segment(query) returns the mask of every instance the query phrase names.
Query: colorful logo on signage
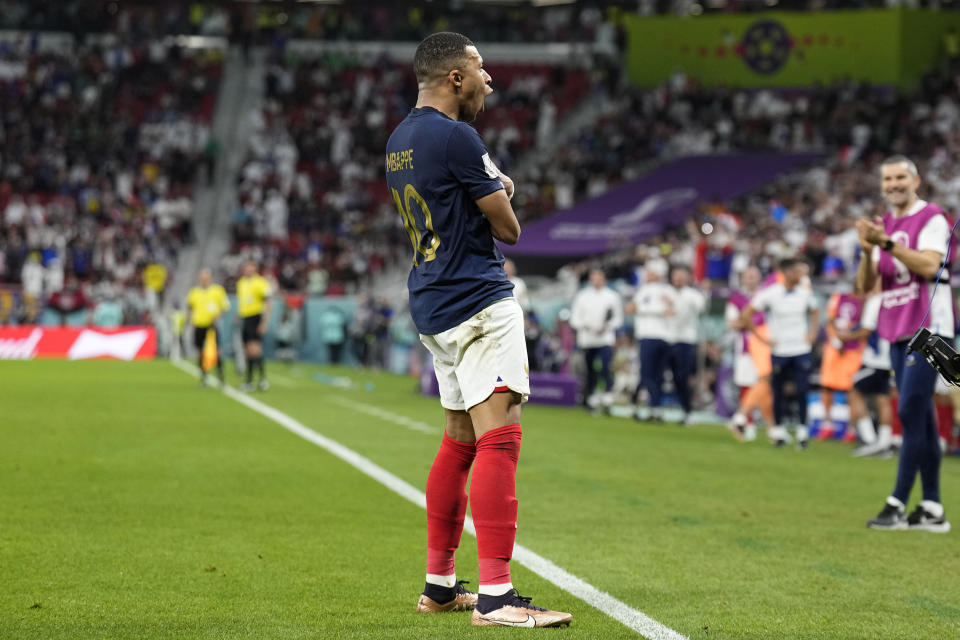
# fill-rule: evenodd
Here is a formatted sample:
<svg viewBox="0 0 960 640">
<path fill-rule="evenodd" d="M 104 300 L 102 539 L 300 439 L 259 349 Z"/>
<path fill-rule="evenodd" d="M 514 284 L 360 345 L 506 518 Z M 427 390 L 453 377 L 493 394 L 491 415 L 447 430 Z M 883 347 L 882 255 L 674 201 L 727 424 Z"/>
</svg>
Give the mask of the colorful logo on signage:
<svg viewBox="0 0 960 640">
<path fill-rule="evenodd" d="M 758 74 L 769 75 L 777 72 L 785 65 L 794 46 L 794 42 L 784 26 L 780 22 L 769 20 L 755 22 L 749 26 L 737 48 L 737 52 L 742 58 L 749 68 Z"/>
</svg>

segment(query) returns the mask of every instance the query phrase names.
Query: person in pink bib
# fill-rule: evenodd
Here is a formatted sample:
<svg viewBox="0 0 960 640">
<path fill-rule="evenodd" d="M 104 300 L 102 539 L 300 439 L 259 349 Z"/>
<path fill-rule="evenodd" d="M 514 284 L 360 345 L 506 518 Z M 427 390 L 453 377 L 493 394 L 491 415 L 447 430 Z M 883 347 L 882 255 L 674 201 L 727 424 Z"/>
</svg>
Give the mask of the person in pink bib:
<svg viewBox="0 0 960 640">
<path fill-rule="evenodd" d="M 879 529 L 911 529 L 946 533 L 950 528 L 940 499 L 940 467 L 942 454 L 932 398 L 938 374 L 919 353 L 907 353 L 907 343 L 921 325 L 952 343 L 955 325 L 952 296 L 947 272 L 938 280 L 940 267 L 949 248 L 950 229 L 943 211 L 936 205 L 920 199 L 916 194 L 921 182 L 915 163 L 898 154 L 887 159 L 881 164 L 881 189 L 891 209 L 883 218 L 859 219 L 857 225 L 862 255 L 856 278 L 860 291 L 871 292 L 879 280 L 881 299 L 877 330 L 879 336 L 890 343 L 890 354 L 899 396 L 897 412 L 903 426 L 903 438 L 895 486 L 879 514 L 867 522 L 867 527 Z M 922 499 L 913 512 L 906 517 L 906 506 L 918 471 L 921 477 Z M 937 295 L 930 301 L 936 287 Z"/>
</svg>

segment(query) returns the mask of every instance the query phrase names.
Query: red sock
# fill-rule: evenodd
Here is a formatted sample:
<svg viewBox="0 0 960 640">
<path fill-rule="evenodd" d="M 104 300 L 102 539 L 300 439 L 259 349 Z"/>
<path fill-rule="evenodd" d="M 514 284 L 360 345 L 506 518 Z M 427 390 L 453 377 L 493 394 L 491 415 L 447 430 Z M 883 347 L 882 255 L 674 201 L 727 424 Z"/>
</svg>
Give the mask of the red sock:
<svg viewBox="0 0 960 640">
<path fill-rule="evenodd" d="M 461 537 L 467 504 L 466 483 L 477 448 L 475 444 L 456 441 L 444 433 L 442 443 L 429 473 L 426 488 L 428 543 L 427 574 L 447 576 L 455 573 L 454 556 Z"/>
<path fill-rule="evenodd" d="M 477 533 L 480 586 L 511 583 L 509 564 L 516 534 L 518 504 L 515 493 L 515 479 L 521 441 L 522 431 L 519 424 L 512 424 L 489 431 L 477 440 L 477 451 L 470 496 L 472 513 Z"/>
<path fill-rule="evenodd" d="M 936 413 L 939 435 L 943 439 L 949 443 L 951 438 L 953 426 L 953 409 L 951 404 L 935 404 Z"/>
</svg>

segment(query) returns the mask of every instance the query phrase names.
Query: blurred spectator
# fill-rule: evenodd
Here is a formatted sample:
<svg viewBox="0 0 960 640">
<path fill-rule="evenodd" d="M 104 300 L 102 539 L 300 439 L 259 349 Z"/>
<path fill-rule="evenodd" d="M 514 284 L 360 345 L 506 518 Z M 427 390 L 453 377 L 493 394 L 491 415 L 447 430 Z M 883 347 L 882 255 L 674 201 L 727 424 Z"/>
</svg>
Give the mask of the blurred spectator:
<svg viewBox="0 0 960 640">
<path fill-rule="evenodd" d="M 648 261 L 644 270 L 645 282 L 637 291 L 632 302 L 627 308 L 628 313 L 635 313 L 634 326 L 635 336 L 639 344 L 640 384 L 634 394 L 635 419 L 641 420 L 639 397 L 641 388 L 647 392 L 648 420 L 659 421 L 663 420 L 662 411 L 664 373 L 669 363 L 669 341 L 673 332 L 670 324 L 674 313 L 676 295 L 673 287 L 664 281 L 667 276 L 667 265 L 662 259 Z"/>
<path fill-rule="evenodd" d="M 593 268 L 589 274 L 589 285 L 578 292 L 572 303 L 570 324 L 577 332 L 577 347 L 583 351 L 586 371 L 582 402 L 588 408 L 596 406 L 608 410 L 614 400 L 613 391 L 614 383 L 612 370 L 613 350 L 616 330 L 623 325 L 623 304 L 619 295 L 607 287 L 605 274 L 601 269 Z M 599 377 L 604 381 L 604 393 L 598 398 L 594 397 Z"/>
<path fill-rule="evenodd" d="M 300 309 L 285 305 L 275 332 L 276 349 L 275 354 L 278 359 L 284 362 L 291 362 L 297 359 L 300 340 L 302 319 Z M 339 364 L 338 360 L 331 359 L 332 363 Z"/>
<path fill-rule="evenodd" d="M 699 316 L 705 310 L 706 300 L 702 292 L 691 285 L 691 271 L 684 265 L 674 265 L 669 275 L 670 283 L 674 289 L 673 315 L 670 319 L 671 329 L 669 361 L 675 388 L 681 408 L 684 413 L 682 420 L 683 424 L 689 424 L 692 410 L 693 393 L 690 387 L 691 378 L 695 372 L 697 363 L 698 325 Z"/>
<path fill-rule="evenodd" d="M 329 362 L 333 364 L 343 364 L 343 348 L 346 341 L 346 321 L 342 312 L 334 306 L 330 305 L 324 307 L 317 319 L 321 339 L 327 349 Z"/>
<path fill-rule="evenodd" d="M 62 289 L 53 293 L 50 297 L 48 303 L 48 308 L 58 315 L 60 326 L 66 325 L 69 314 L 90 309 L 91 302 L 84 293 L 77 279 L 71 276 L 66 282 Z"/>
</svg>

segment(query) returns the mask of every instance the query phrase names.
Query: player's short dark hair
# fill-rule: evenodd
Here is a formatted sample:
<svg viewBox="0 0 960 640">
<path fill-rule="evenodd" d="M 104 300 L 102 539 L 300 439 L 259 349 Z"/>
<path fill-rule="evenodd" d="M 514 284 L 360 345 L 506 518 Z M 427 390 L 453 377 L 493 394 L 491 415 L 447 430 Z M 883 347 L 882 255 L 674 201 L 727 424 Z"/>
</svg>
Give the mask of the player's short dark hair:
<svg viewBox="0 0 960 640">
<path fill-rule="evenodd" d="M 896 154 L 885 158 L 880 165 L 887 165 L 905 163 L 909 171 L 913 176 L 918 176 L 919 174 L 916 164 L 911 159 L 904 155 L 900 154 Z"/>
<path fill-rule="evenodd" d="M 788 257 L 780 260 L 779 265 L 779 270 L 784 272 L 804 263 L 804 261 L 797 257 Z"/>
<path fill-rule="evenodd" d="M 418 82 L 424 82 L 436 76 L 445 74 L 457 66 L 466 59 L 466 47 L 475 45 L 470 39 L 461 34 L 453 32 L 439 32 L 426 37 L 417 47 L 414 58 L 414 70 Z"/>
</svg>

